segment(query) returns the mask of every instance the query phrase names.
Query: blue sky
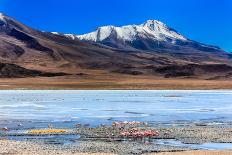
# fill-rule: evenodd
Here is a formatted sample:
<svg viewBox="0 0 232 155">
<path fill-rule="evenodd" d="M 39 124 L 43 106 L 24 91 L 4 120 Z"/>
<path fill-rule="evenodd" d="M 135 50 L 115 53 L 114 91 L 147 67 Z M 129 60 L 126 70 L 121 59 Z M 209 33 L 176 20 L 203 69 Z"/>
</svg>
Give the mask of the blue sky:
<svg viewBox="0 0 232 155">
<path fill-rule="evenodd" d="M 191 39 L 209 44 L 217 45 L 226 50 L 232 52 L 232 0 L 0 0 L 0 11 L 8 15 L 13 17 L 27 25 L 40 30 L 51 31 L 55 31 L 67 33 L 83 34 L 95 30 L 97 27 L 105 25 L 114 25 L 118 26 L 130 24 L 140 24 L 149 19 L 156 19 L 165 23 Z"/>
</svg>

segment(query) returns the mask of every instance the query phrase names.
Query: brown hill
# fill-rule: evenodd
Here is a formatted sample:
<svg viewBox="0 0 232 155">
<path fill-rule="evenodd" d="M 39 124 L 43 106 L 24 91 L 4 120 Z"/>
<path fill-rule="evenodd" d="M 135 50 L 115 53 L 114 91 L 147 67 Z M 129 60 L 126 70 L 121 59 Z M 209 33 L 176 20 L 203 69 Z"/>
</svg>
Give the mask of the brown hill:
<svg viewBox="0 0 232 155">
<path fill-rule="evenodd" d="M 13 65 L 5 65 L 10 67 L 4 70 L 1 77 L 13 77 L 50 76 L 71 74 L 78 77 L 86 77 L 82 75 L 88 75 L 88 79 L 94 76 L 98 76 L 102 78 L 111 76 L 126 77 L 126 76 L 135 78 L 140 76 L 144 77 L 165 78 L 182 78 L 205 79 L 230 79 L 232 75 L 232 55 L 218 48 L 211 46 L 206 47 L 203 49 L 198 46 L 197 42 L 190 46 L 183 45 L 179 43 L 178 45 L 170 48 L 171 44 L 166 45 L 161 48 L 144 49 L 128 49 L 116 48 L 97 43 L 89 43 L 71 39 L 68 37 L 63 35 L 46 32 L 42 32 L 28 27 L 10 17 L 4 15 L 0 23 L 0 62 L 3 64 L 15 64 Z"/>
</svg>

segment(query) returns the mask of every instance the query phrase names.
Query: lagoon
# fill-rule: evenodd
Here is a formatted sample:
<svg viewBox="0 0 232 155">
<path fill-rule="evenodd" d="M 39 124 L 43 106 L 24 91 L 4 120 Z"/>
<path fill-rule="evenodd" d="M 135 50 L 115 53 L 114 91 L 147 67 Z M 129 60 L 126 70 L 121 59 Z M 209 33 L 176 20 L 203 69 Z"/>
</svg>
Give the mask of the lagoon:
<svg viewBox="0 0 232 155">
<path fill-rule="evenodd" d="M 213 125 L 223 125 L 230 124 L 232 117 L 232 90 L 2 90 L 0 93 L 0 127 L 7 126 L 13 128 L 18 128 L 23 125 L 23 128 L 44 128 L 50 123 L 57 127 L 72 127 L 77 123 L 85 124 L 91 126 L 96 126 L 100 124 L 110 125 L 113 121 L 138 121 L 147 122 L 154 126 L 184 126 L 190 123 Z"/>
</svg>

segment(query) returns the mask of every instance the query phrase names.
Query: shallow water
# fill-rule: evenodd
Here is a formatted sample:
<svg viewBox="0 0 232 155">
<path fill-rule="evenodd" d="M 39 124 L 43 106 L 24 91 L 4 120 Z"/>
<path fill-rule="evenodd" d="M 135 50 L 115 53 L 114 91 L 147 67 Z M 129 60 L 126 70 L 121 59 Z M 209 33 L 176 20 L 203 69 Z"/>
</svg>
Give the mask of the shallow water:
<svg viewBox="0 0 232 155">
<path fill-rule="evenodd" d="M 174 140 L 160 139 L 162 140 L 157 140 L 153 143 L 164 145 L 177 146 L 185 147 L 189 147 L 195 149 L 200 149 L 215 150 L 219 150 L 232 149 L 232 143 L 211 143 L 195 144 L 186 144 L 179 142 L 181 141 Z"/>
<path fill-rule="evenodd" d="M 35 136 L 30 136 L 27 135 L 23 136 L 8 136 L 5 138 L 9 140 L 24 141 L 32 141 L 41 142 L 45 144 L 62 145 L 77 144 L 81 142 L 80 136 L 78 135 L 53 135 Z M 154 139 L 152 142 L 150 139 L 149 143 L 152 144 L 166 145 L 171 146 L 184 147 L 194 149 L 215 150 L 219 150 L 232 149 L 232 143 L 212 143 L 194 144 L 185 144 L 180 141 L 173 139 Z M 131 140 L 125 140 L 121 142 L 129 141 Z M 145 143 L 145 141 L 141 142 L 144 143 Z"/>
<path fill-rule="evenodd" d="M 95 126 L 101 124 L 110 124 L 114 121 L 139 121 L 148 122 L 154 125 L 164 125 L 168 126 L 177 125 L 185 125 L 191 122 L 201 123 L 220 124 L 231 122 L 232 118 L 232 91 L 228 90 L 229 91 L 203 91 L 152 90 L 137 91 L 127 90 L 123 91 L 119 90 L 79 90 L 75 91 L 71 90 L 43 90 L 39 91 L 21 90 L 0 91 L 0 127 L 7 126 L 11 128 L 17 129 L 42 128 L 47 127 L 48 123 L 52 123 L 55 127 L 72 127 L 77 123 L 88 124 L 91 126 Z"/>
<path fill-rule="evenodd" d="M 2 137 L 8 140 L 23 141 L 32 141 L 41 142 L 45 144 L 62 145 L 76 144 L 80 142 L 80 135 L 48 135 L 34 136 L 27 135 L 23 136 L 10 136 Z"/>
</svg>

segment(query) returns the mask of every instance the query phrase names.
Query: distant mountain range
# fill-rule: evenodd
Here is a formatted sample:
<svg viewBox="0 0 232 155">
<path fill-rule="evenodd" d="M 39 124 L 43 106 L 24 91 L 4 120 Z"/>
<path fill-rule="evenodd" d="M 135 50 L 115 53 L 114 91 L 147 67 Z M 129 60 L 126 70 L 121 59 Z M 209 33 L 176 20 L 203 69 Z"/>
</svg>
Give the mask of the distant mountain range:
<svg viewBox="0 0 232 155">
<path fill-rule="evenodd" d="M 96 31 L 86 34 L 82 35 L 66 34 L 60 34 L 74 40 L 79 40 L 87 42 L 97 43 L 106 45 L 112 47 L 121 49 L 132 50 L 157 50 L 158 48 L 163 49 L 176 49 L 181 48 L 182 51 L 187 48 L 191 48 L 196 50 L 207 51 L 207 52 L 212 51 L 219 51 L 220 49 L 219 47 L 207 45 L 194 41 L 193 41 L 182 35 L 172 28 L 169 27 L 163 23 L 159 21 L 155 20 L 149 20 L 144 23 L 140 25 L 129 25 L 120 27 L 110 26 L 99 27 Z M 56 32 L 52 32 L 55 34 L 59 34 Z"/>
<path fill-rule="evenodd" d="M 149 20 L 140 25 L 129 25 L 120 27 L 110 26 L 99 27 L 96 31 L 84 35 L 64 34 L 53 32 L 44 32 L 33 29 L 19 22 L 14 19 L 3 14 L 0 14 L 0 62 L 6 69 L 0 69 L 0 77 L 7 77 L 8 73 L 12 77 L 41 76 L 93 75 L 98 74 L 108 75 L 113 74 L 117 75 L 150 76 L 165 78 L 196 78 L 211 79 L 230 78 L 232 75 L 232 55 L 215 46 L 207 45 L 191 40 L 159 21 L 155 20 Z M 21 71 L 17 73 L 19 67 Z"/>
</svg>

